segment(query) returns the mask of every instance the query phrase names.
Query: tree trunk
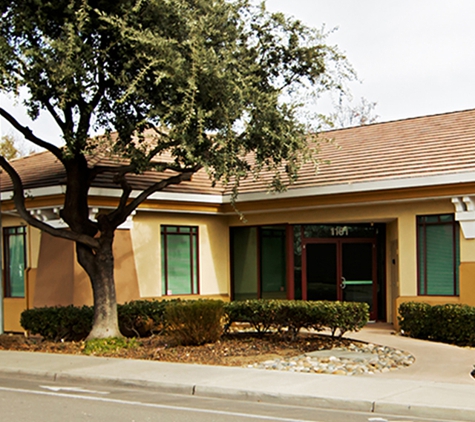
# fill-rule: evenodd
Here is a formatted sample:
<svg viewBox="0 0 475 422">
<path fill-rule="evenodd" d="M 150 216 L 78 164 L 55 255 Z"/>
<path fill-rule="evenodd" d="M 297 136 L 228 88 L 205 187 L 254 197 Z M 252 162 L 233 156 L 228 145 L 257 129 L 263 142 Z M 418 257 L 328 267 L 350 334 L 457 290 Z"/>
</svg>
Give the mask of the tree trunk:
<svg viewBox="0 0 475 422">
<path fill-rule="evenodd" d="M 94 305 L 94 317 L 92 329 L 87 339 L 122 337 L 118 324 L 117 304 L 116 297 L 114 277 L 114 261 L 112 249 L 113 234 L 108 240 L 101 236 L 100 243 L 100 247 L 97 251 L 93 251 L 81 244 L 76 244 L 78 261 L 88 274 L 92 285 Z"/>
</svg>

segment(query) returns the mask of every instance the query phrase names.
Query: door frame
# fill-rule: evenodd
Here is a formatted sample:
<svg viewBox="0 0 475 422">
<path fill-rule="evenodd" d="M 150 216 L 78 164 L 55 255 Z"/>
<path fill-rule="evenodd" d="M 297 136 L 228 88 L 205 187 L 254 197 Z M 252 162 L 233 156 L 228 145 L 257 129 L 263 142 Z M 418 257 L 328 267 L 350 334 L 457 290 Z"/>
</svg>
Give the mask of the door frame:
<svg viewBox="0 0 475 422">
<path fill-rule="evenodd" d="M 378 310 L 378 284 L 377 261 L 377 238 L 302 238 L 302 300 L 307 300 L 307 289 L 308 285 L 307 278 L 307 244 L 336 244 L 336 252 L 337 256 L 336 263 L 336 278 L 335 282 L 337 287 L 337 301 L 343 301 L 343 292 L 341 280 L 343 276 L 342 272 L 343 266 L 342 249 L 342 245 L 346 243 L 368 243 L 372 244 L 372 274 L 373 284 L 372 295 L 373 307 L 370 312 L 370 320 L 377 320 Z"/>
</svg>

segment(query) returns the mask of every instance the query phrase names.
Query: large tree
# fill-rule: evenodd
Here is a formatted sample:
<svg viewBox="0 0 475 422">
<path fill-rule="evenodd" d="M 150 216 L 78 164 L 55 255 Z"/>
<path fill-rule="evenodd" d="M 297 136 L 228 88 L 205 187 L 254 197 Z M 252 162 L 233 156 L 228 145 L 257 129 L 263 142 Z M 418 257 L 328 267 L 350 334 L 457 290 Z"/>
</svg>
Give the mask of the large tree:
<svg viewBox="0 0 475 422">
<path fill-rule="evenodd" d="M 236 192 L 241 178 L 264 169 L 274 172 L 273 187 L 278 188 L 295 178 L 301 161 L 311 156 L 307 137 L 308 127 L 299 120 L 299 94 L 303 88 L 318 92 L 341 88 L 342 81 L 352 74 L 344 58 L 335 48 L 325 44 L 325 35 L 281 14 L 269 14 L 263 5 L 255 6 L 246 1 L 206 0 L 0 0 L 0 90 L 18 95 L 21 89 L 26 90 L 25 108 L 32 119 L 38 117 L 40 111 L 47 111 L 61 130 L 64 146 L 58 147 L 46 139 L 41 139 L 4 108 L 0 108 L 0 115 L 30 142 L 51 152 L 64 166 L 67 178 L 64 204 L 60 214 L 69 230 L 54 228 L 32 217 L 26 210 L 21 179 L 5 158 L 0 156 L 0 164 L 14 183 L 14 199 L 18 212 L 27 223 L 46 232 L 75 242 L 78 261 L 90 278 L 93 291 L 95 314 L 90 338 L 119 336 L 113 269 L 112 245 L 116 228 L 152 193 L 190 179 L 194 173 L 204 168 L 212 180 L 232 183 Z M 89 218 L 88 191 L 95 177 L 110 172 L 122 193 L 115 210 L 98 215 L 96 222 Z M 95 165 L 87 157 L 98 144 L 90 135 L 101 130 L 114 136 L 114 143 L 102 140 L 100 152 L 122 158 L 116 167 Z M 148 170 L 164 171 L 167 177 L 132 198 L 128 177 Z M 144 140 L 144 132 L 154 134 Z"/>
</svg>

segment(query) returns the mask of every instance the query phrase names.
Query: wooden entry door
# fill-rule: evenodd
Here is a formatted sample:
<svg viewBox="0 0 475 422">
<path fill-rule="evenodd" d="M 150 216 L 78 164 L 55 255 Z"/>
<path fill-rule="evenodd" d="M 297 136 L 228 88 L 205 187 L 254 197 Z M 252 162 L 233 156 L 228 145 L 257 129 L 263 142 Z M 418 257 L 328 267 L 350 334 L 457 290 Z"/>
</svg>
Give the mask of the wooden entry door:
<svg viewBox="0 0 475 422">
<path fill-rule="evenodd" d="M 377 316 L 377 279 L 376 256 L 376 240 L 369 238 L 355 238 L 353 239 L 305 239 L 303 246 L 304 251 L 303 256 L 302 299 L 307 300 L 329 300 L 365 302 L 370 306 L 370 319 L 375 320 Z"/>
</svg>

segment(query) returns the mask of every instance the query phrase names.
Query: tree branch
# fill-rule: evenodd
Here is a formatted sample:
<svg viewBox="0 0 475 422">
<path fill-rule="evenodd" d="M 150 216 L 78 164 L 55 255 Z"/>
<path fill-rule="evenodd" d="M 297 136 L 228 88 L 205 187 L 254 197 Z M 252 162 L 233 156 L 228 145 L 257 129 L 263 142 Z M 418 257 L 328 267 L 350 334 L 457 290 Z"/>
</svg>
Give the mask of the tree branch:
<svg viewBox="0 0 475 422">
<path fill-rule="evenodd" d="M 121 196 L 119 204 L 116 210 L 118 214 L 122 212 L 125 208 L 130 195 L 132 189 L 125 176 L 125 173 L 120 173 L 122 174 L 117 175 L 117 179 L 113 180 L 117 183 L 121 183 L 120 184 L 122 188 L 123 192 Z M 111 215 L 112 219 L 115 217 Z"/>
<path fill-rule="evenodd" d="M 126 206 L 123 209 L 121 213 L 118 208 L 111 215 L 111 222 L 117 227 L 124 222 L 129 215 L 144 201 L 151 195 L 156 192 L 160 191 L 171 185 L 180 183 L 191 180 L 192 176 L 202 168 L 202 165 L 197 165 L 180 174 L 170 177 L 154 184 L 142 192 Z"/>
<path fill-rule="evenodd" d="M 98 249 L 100 243 L 95 239 L 87 235 L 81 234 L 68 230 L 60 229 L 56 229 L 45 223 L 33 217 L 26 208 L 25 204 L 24 189 L 21 179 L 15 170 L 2 155 L 0 157 L 0 165 L 7 173 L 10 177 L 12 181 L 14 189 L 14 194 L 13 198 L 16 208 L 19 213 L 21 218 L 25 220 L 28 224 L 41 230 L 53 236 L 62 238 L 81 243 L 93 249 Z"/>
<path fill-rule="evenodd" d="M 63 163 L 63 157 L 62 150 L 54 145 L 39 138 L 35 136 L 31 130 L 27 127 L 22 125 L 9 113 L 4 109 L 0 107 L 0 116 L 3 117 L 29 141 L 42 148 L 44 148 L 51 152 L 55 157 Z"/>
<path fill-rule="evenodd" d="M 59 116 L 53 106 L 48 100 L 49 99 L 43 99 L 42 102 L 50 114 L 63 132 L 63 133 L 66 132 L 67 128 L 66 124 Z"/>
</svg>

